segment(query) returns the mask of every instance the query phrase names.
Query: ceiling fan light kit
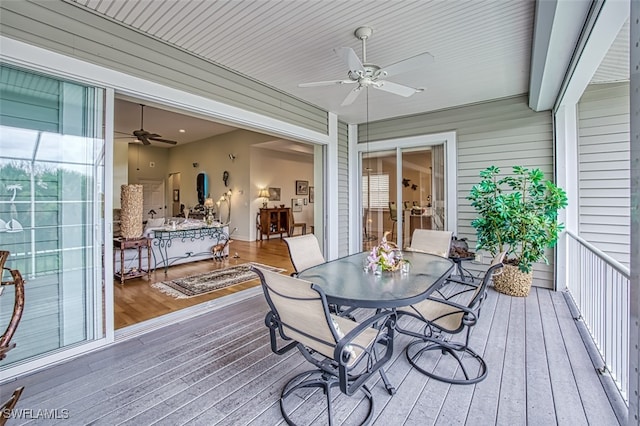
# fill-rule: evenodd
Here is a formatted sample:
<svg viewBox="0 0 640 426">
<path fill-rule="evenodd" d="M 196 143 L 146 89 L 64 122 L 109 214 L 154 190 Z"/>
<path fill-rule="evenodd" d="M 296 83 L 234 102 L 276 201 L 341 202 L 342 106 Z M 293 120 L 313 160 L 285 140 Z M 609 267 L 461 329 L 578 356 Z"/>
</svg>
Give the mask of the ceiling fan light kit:
<svg viewBox="0 0 640 426">
<path fill-rule="evenodd" d="M 367 63 L 366 42 L 373 33 L 372 28 L 365 26 L 356 29 L 354 33 L 355 37 L 362 41 L 362 62 L 352 48 L 342 47 L 334 49 L 335 54 L 348 66 L 348 79 L 312 82 L 299 84 L 299 87 L 315 87 L 339 84 L 353 84 L 357 83 L 357 87 L 351 90 L 340 106 L 347 106 L 354 102 L 363 88 L 372 87 L 393 94 L 408 97 L 416 93 L 423 92 L 425 88 L 414 88 L 385 80 L 385 78 L 427 66 L 434 61 L 433 56 L 427 52 L 401 61 L 383 68 L 375 64 Z"/>
</svg>

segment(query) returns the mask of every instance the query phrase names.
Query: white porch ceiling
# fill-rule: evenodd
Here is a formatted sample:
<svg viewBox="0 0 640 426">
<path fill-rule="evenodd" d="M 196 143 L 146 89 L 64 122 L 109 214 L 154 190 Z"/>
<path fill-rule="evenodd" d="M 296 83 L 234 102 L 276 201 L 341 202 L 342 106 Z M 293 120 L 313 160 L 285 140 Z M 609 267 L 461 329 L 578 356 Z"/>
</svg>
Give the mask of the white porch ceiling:
<svg viewBox="0 0 640 426">
<path fill-rule="evenodd" d="M 348 123 L 357 123 L 413 114 L 522 94 L 528 91 L 530 54 L 533 28 L 535 2 L 531 0 L 496 1 L 395 1 L 379 0 L 357 1 L 307 1 L 303 0 L 223 1 L 68 0 L 73 3 L 140 31 L 332 112 Z M 367 61 L 384 67 L 424 52 L 431 52 L 436 61 L 424 69 L 388 78 L 393 82 L 426 89 L 408 98 L 370 89 L 368 107 L 364 94 L 348 107 L 339 106 L 352 86 L 337 86 L 299 89 L 298 83 L 346 78 L 347 68 L 333 52 L 336 47 L 351 47 L 361 56 L 361 42 L 352 35 L 356 28 L 365 25 L 372 27 L 374 32 L 367 44 Z"/>
<path fill-rule="evenodd" d="M 346 123 L 359 123 L 438 110 L 527 93 L 531 79 L 530 66 L 536 4 L 535 0 L 414 1 L 362 0 L 215 0 L 65 0 L 71 3 L 225 67 L 336 114 Z M 376 90 L 369 90 L 369 100 L 363 93 L 350 107 L 339 106 L 353 86 L 348 85 L 308 88 L 298 88 L 299 83 L 347 78 L 347 67 L 332 51 L 338 47 L 351 47 L 362 58 L 361 43 L 353 34 L 356 28 L 364 25 L 372 27 L 374 32 L 367 44 L 367 61 L 383 67 L 428 51 L 435 57 L 435 62 L 424 69 L 395 76 L 388 80 L 426 90 L 407 98 Z M 190 142 L 234 130 L 202 118 L 184 115 L 160 105 L 149 105 L 145 114 L 145 129 L 182 143 Z M 629 25 L 627 21 L 593 78 L 593 83 L 628 80 Z M 563 75 L 579 34 L 588 0 L 577 0 L 566 10 L 575 23 L 558 24 L 566 39 L 561 42 L 566 48 L 560 53 L 550 54 L 559 74 Z M 116 131 L 127 133 L 139 128 L 139 103 L 133 99 L 119 99 L 116 103 Z M 263 146 L 270 149 L 285 149 L 282 141 L 277 139 Z M 308 151 L 309 147 L 301 145 L 298 150 Z M 173 145 L 153 144 L 168 148 Z M 177 133 L 180 128 L 188 133 Z"/>
</svg>

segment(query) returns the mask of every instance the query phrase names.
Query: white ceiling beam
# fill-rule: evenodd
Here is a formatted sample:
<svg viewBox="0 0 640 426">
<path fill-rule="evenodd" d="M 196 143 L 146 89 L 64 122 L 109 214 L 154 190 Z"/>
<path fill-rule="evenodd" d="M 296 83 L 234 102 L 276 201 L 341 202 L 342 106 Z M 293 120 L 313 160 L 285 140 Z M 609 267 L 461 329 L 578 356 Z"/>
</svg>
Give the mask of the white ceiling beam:
<svg viewBox="0 0 640 426">
<path fill-rule="evenodd" d="M 573 62 L 564 84 L 558 96 L 555 107 L 562 105 L 572 105 L 578 102 L 623 26 L 629 16 L 630 10 L 630 0 L 606 0 L 602 6 L 588 34 L 583 35 L 584 43 L 579 56 Z"/>
<path fill-rule="evenodd" d="M 535 111 L 549 110 L 554 106 L 575 52 L 592 4 L 590 0 L 537 0 L 531 58 L 529 88 L 529 107 Z M 594 6 L 599 2 L 593 2 Z"/>
</svg>

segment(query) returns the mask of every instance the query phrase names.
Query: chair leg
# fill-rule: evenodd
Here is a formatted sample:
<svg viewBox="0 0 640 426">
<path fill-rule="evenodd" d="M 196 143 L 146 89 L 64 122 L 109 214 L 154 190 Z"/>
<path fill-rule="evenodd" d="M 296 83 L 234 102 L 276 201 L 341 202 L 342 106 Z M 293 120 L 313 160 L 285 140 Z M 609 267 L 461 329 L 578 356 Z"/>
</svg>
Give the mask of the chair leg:
<svg viewBox="0 0 640 426">
<path fill-rule="evenodd" d="M 386 374 L 386 373 L 383 368 L 379 368 L 381 369 L 379 371 L 385 387 L 389 395 L 393 395 L 396 393 L 396 389 L 391 383 Z"/>
<path fill-rule="evenodd" d="M 321 388 L 323 392 L 326 396 L 328 421 L 329 425 L 333 425 L 333 413 L 331 387 L 339 387 L 339 382 L 338 378 L 321 370 L 313 370 L 307 371 L 297 375 L 287 382 L 282 391 L 280 399 L 280 406 L 283 417 L 288 425 L 294 425 L 296 424 L 292 418 L 293 412 L 288 412 L 285 406 L 287 398 L 300 389 L 309 388 Z M 364 394 L 369 403 L 369 408 L 365 420 L 360 424 L 365 425 L 370 423 L 373 417 L 374 409 L 373 396 L 365 384 L 360 389 Z M 304 413 L 304 408 L 299 408 L 300 400 L 304 404 L 308 399 L 303 396 L 299 396 L 296 400 L 296 409 Z"/>
<path fill-rule="evenodd" d="M 423 374 L 440 381 L 453 384 L 472 384 L 480 382 L 486 378 L 487 372 L 487 367 L 485 362 L 480 355 L 479 355 L 465 345 L 458 344 L 447 342 L 438 342 L 419 340 L 415 340 L 408 345 L 405 350 L 407 358 L 410 364 Z M 450 354 L 457 364 L 453 376 L 440 375 L 435 371 L 440 366 L 438 361 L 434 364 L 427 361 L 434 361 L 435 355 L 429 356 L 430 351 L 442 352 L 443 357 Z M 457 377 L 457 370 L 461 371 L 464 378 Z"/>
</svg>

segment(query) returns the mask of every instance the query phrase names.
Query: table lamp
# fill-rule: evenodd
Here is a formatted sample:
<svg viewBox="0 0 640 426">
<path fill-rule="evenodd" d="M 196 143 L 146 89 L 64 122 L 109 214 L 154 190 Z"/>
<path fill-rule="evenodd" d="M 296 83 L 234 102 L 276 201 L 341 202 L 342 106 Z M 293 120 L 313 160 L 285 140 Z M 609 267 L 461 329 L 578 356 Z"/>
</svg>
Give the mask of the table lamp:
<svg viewBox="0 0 640 426">
<path fill-rule="evenodd" d="M 213 215 L 212 215 L 214 207 L 214 202 L 212 198 L 206 198 L 204 202 L 205 214 L 205 220 L 207 224 L 207 225 L 211 225 L 213 222 Z"/>
<path fill-rule="evenodd" d="M 263 208 L 267 208 L 267 202 L 269 197 L 269 193 L 267 189 L 265 188 L 264 188 L 260 190 L 258 196 L 259 198 L 263 198 L 263 202 L 262 206 Z"/>
</svg>

